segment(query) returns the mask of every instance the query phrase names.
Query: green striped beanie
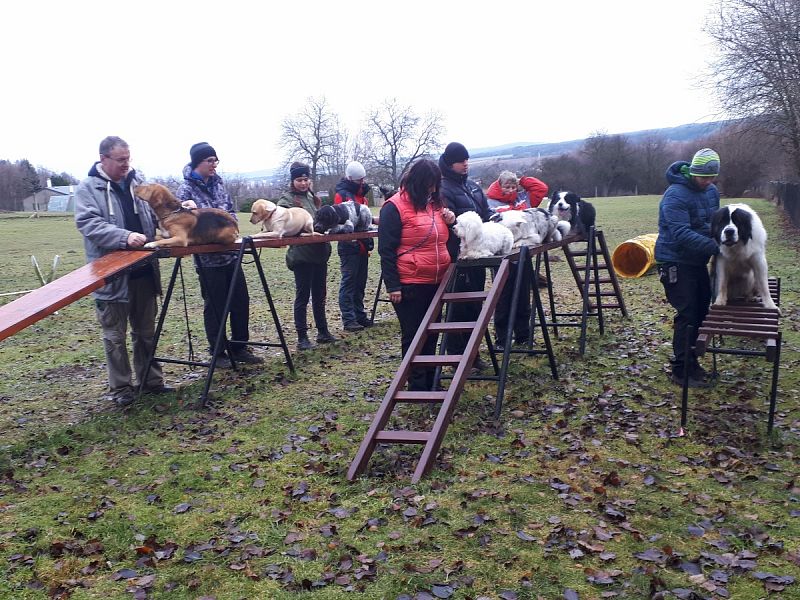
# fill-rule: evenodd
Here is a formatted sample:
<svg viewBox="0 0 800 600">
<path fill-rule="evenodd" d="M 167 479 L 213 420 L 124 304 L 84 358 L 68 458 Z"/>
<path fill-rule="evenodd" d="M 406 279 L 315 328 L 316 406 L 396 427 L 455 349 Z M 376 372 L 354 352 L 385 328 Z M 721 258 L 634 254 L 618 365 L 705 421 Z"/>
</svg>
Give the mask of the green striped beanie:
<svg viewBox="0 0 800 600">
<path fill-rule="evenodd" d="M 706 177 L 713 177 L 719 175 L 720 165 L 719 155 L 713 150 L 709 148 L 704 148 L 695 153 L 689 169 L 689 174 L 693 176 Z"/>
</svg>

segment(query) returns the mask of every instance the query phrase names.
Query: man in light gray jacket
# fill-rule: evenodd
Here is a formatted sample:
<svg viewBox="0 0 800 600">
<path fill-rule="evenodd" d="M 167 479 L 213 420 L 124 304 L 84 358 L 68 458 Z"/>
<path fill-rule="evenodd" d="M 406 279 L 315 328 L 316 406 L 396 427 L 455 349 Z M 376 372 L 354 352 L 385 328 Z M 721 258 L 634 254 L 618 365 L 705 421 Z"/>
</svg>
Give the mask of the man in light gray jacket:
<svg viewBox="0 0 800 600">
<path fill-rule="evenodd" d="M 175 390 L 165 386 L 161 366 L 155 361 L 147 371 L 147 362 L 153 350 L 157 306 L 156 295 L 161 293 L 160 278 L 157 262 L 153 261 L 120 276 L 94 293 L 96 315 L 101 326 L 107 365 L 110 394 L 113 401 L 120 406 L 129 406 L 135 399 L 130 360 L 126 343 L 127 326 L 130 321 L 134 365 L 139 383 L 145 381 L 145 391 L 152 393 L 167 393 Z M 91 167 L 88 177 L 81 182 L 76 191 L 75 218 L 76 225 L 83 238 L 88 263 L 113 251 L 139 248 L 155 238 L 156 220 L 149 206 L 134 195 L 133 189 L 139 181 L 135 171 L 130 168 L 130 151 L 127 143 L 119 137 L 109 135 L 99 144 L 100 159 Z"/>
</svg>

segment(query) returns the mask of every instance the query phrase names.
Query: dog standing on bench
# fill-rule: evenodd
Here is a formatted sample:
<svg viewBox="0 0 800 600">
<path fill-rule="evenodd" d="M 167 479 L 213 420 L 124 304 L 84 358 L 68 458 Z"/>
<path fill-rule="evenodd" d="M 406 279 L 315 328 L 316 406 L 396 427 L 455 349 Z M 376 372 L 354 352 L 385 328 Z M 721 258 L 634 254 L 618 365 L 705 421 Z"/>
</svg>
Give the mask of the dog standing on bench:
<svg viewBox="0 0 800 600">
<path fill-rule="evenodd" d="M 373 218 L 371 212 L 367 206 L 349 200 L 339 204 L 322 206 L 316 213 L 314 217 L 314 231 L 320 234 L 343 234 L 371 230 Z"/>
<path fill-rule="evenodd" d="M 152 249 L 163 247 L 185 247 L 189 245 L 218 244 L 230 245 L 236 241 L 239 235 L 237 220 L 226 211 L 214 208 L 184 208 L 179 200 L 165 186 L 158 184 L 139 185 L 134 189 L 134 194 L 149 204 L 158 218 L 160 228 L 168 233 L 168 237 L 145 244 L 143 248 Z"/>
</svg>

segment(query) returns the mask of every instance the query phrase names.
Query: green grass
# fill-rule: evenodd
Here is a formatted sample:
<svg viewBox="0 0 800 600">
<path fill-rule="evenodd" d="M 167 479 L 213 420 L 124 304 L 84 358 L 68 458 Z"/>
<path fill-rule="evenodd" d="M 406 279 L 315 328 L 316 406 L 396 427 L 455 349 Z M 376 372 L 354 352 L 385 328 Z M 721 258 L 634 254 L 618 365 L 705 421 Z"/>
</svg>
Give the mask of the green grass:
<svg viewBox="0 0 800 600">
<path fill-rule="evenodd" d="M 489 383 L 467 383 L 433 472 L 415 487 L 408 483 L 420 449 L 412 447 L 381 448 L 371 459 L 367 476 L 347 484 L 345 473 L 399 362 L 399 330 L 391 307 L 380 303 L 377 326 L 329 346 L 295 356 L 296 377 L 283 365 L 280 350 L 268 349 L 264 367 L 215 374 L 211 409 L 201 412 L 188 408 L 203 390 L 202 370 L 166 364 L 167 379 L 182 386 L 176 397 L 147 400 L 124 414 L 102 399 L 105 384 L 104 357 L 90 299 L 81 300 L 0 343 L 0 598 L 129 598 L 147 592 L 152 598 L 340 598 L 353 589 L 366 598 L 395 598 L 433 592 L 454 598 L 561 598 L 568 587 L 585 598 L 646 598 L 656 591 L 686 588 L 706 596 L 753 599 L 769 594 L 757 571 L 800 578 L 800 486 L 797 481 L 800 421 L 798 401 L 797 233 L 773 205 L 752 199 L 769 232 L 770 273 L 782 277 L 783 347 L 775 434 L 766 437 L 767 362 L 720 356 L 721 381 L 711 390 L 691 391 L 689 436 L 676 438 L 681 391 L 666 381 L 672 312 L 654 275 L 621 282 L 631 318 L 609 314 L 604 337 L 591 322 L 586 357 L 579 356 L 577 332 L 568 328 L 554 344 L 560 377 L 555 382 L 543 357 L 513 358 L 501 423 L 491 422 L 496 388 Z M 46 266 L 59 253 L 61 275 L 84 264 L 83 245 L 69 217 L 27 218 L 0 218 L 0 293 L 36 287 L 30 253 Z M 610 248 L 638 234 L 656 232 L 658 196 L 600 199 L 594 202 Z M 261 259 L 290 343 L 293 283 L 281 250 L 263 250 Z M 159 355 L 188 356 L 180 292 L 173 300 Z M 277 340 L 252 265 L 246 266 L 252 299 L 252 339 Z M 187 260 L 184 271 L 193 348 L 205 355 L 197 277 Z M 562 262 L 554 264 L 560 306 L 577 306 L 577 293 Z M 338 261 L 334 254 L 329 269 L 328 317 L 338 330 Z M 418 407 L 401 412 L 399 418 L 417 425 L 430 421 L 430 412 Z M 369 297 L 377 284 L 379 260 L 370 259 Z M 797 580 L 772 597 L 799 597 Z M 655 562 L 635 557 L 652 548 Z M 174 263 L 164 260 L 161 274 L 166 278 Z"/>
</svg>

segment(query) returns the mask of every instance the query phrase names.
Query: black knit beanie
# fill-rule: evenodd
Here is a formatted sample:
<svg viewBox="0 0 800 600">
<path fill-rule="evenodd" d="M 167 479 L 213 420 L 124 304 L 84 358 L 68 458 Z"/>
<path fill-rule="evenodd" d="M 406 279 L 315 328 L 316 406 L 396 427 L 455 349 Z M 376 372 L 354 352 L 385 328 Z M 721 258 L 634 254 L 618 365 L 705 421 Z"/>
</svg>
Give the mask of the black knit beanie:
<svg viewBox="0 0 800 600">
<path fill-rule="evenodd" d="M 190 150 L 191 164 L 191 168 L 194 169 L 204 160 L 211 157 L 218 157 L 213 147 L 206 142 L 202 142 L 193 145 Z"/>
<path fill-rule="evenodd" d="M 290 167 L 290 177 L 292 181 L 303 176 L 310 177 L 310 167 L 303 163 L 297 162 L 293 162 Z"/>
<path fill-rule="evenodd" d="M 442 160 L 448 167 L 455 163 L 463 162 L 469 158 L 469 154 L 465 146 L 457 142 L 450 142 L 445 149 L 444 153 L 440 156 Z"/>
</svg>

